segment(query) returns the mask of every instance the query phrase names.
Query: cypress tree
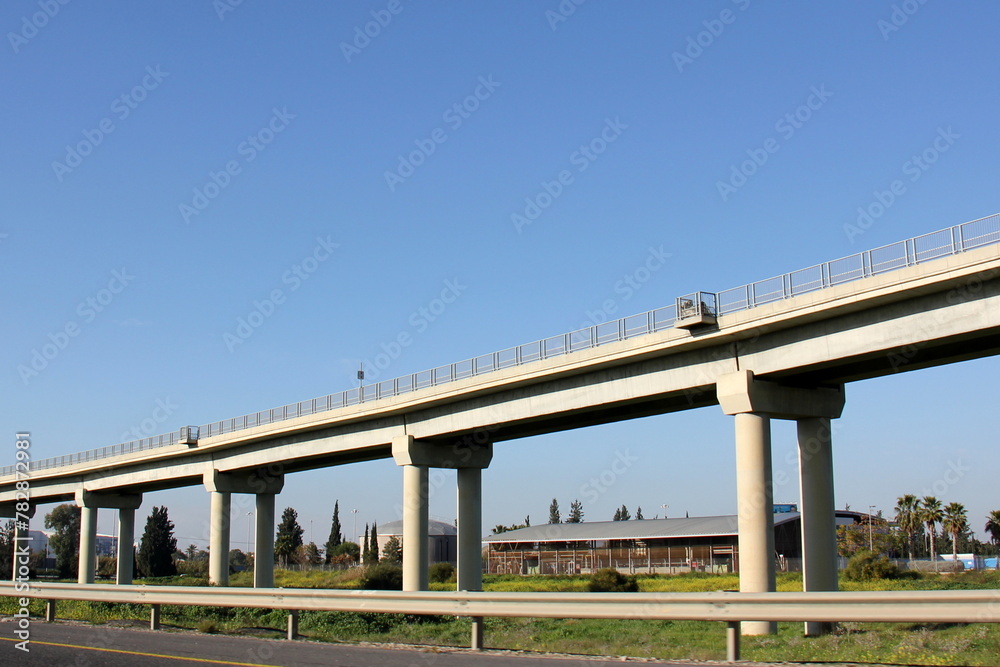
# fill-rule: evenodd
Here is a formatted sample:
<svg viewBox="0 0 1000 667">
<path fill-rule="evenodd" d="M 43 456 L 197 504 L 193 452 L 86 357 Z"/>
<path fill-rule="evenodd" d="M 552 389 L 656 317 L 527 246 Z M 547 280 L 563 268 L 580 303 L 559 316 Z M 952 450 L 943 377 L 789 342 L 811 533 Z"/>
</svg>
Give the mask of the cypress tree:
<svg viewBox="0 0 1000 667">
<path fill-rule="evenodd" d="M 374 565 L 378 563 L 380 558 L 378 544 L 377 523 L 373 522 L 370 540 L 370 551 L 369 556 L 370 564 Z"/>
<path fill-rule="evenodd" d="M 292 507 L 287 507 L 283 512 L 281 521 L 278 527 L 274 547 L 275 555 L 283 566 L 287 565 L 289 559 L 303 543 L 304 532 L 297 520 L 297 513 Z"/>
<path fill-rule="evenodd" d="M 339 515 L 339 499 L 335 504 L 332 521 L 330 535 L 325 545 L 326 562 L 330 563 L 331 559 L 337 548 L 343 542 L 342 531 Z"/>
<path fill-rule="evenodd" d="M 176 575 L 177 571 L 173 560 L 173 556 L 177 548 L 177 541 L 173 534 L 174 524 L 169 520 L 166 506 L 155 506 L 147 519 L 137 556 L 137 567 L 141 575 L 145 577 L 159 577 Z"/>
<path fill-rule="evenodd" d="M 571 503 L 569 515 L 565 523 L 582 523 L 584 514 L 582 504 L 579 500 L 575 500 Z"/>
</svg>

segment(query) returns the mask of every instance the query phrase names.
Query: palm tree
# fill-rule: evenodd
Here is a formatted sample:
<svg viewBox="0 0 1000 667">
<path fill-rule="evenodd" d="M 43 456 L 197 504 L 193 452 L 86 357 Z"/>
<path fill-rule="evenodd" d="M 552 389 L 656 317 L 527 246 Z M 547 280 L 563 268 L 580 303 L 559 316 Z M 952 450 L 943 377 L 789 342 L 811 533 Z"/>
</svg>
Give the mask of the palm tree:
<svg viewBox="0 0 1000 667">
<path fill-rule="evenodd" d="M 920 512 L 920 501 L 914 494 L 908 494 L 898 497 L 895 509 L 897 526 L 906 534 L 908 549 L 909 559 L 913 561 L 914 555 L 914 537 L 918 529 L 922 522 Z"/>
<path fill-rule="evenodd" d="M 1000 510 L 993 510 L 987 516 L 987 521 L 985 525 L 985 530 L 990 534 L 991 540 L 996 548 L 997 552 L 997 569 L 1000 569 Z"/>
<path fill-rule="evenodd" d="M 955 502 L 950 502 L 944 509 L 942 523 L 943 530 L 951 535 L 953 551 L 953 559 L 956 564 L 958 561 L 958 540 L 961 534 L 968 530 L 968 524 L 966 510 L 963 504 Z"/>
<path fill-rule="evenodd" d="M 928 530 L 930 545 L 930 555 L 932 563 L 936 561 L 936 524 L 943 520 L 943 515 L 940 502 L 935 496 L 926 496 L 921 500 L 923 508 L 920 514 L 922 519 Z"/>
</svg>

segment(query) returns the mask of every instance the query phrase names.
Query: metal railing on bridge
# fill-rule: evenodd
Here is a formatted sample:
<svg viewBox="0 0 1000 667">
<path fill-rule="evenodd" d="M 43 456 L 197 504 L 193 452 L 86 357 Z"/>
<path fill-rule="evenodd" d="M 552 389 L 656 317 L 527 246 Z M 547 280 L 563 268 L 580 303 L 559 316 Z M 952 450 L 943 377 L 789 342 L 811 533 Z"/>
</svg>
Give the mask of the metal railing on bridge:
<svg viewBox="0 0 1000 667">
<path fill-rule="evenodd" d="M 465 360 L 370 385 L 198 426 L 201 438 L 219 435 L 378 400 L 604 345 L 673 328 L 678 316 L 678 304 L 664 307 Z M 721 316 L 873 276 L 1000 242 L 1000 213 L 986 217 L 717 293 L 700 292 L 696 304 L 701 307 L 703 297 L 710 297 L 712 316 Z M 30 471 L 59 467 L 182 443 L 178 431 L 74 454 L 30 462 Z M 14 475 L 14 465 L 0 469 L 0 475 Z M 683 301 L 681 316 L 687 304 Z"/>
</svg>

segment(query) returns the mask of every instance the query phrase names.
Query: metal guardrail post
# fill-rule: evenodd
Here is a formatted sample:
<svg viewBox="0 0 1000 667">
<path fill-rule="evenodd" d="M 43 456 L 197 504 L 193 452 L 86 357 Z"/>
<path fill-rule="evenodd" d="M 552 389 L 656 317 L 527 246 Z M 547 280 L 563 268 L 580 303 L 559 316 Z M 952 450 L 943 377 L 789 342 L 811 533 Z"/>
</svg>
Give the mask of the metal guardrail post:
<svg viewBox="0 0 1000 667">
<path fill-rule="evenodd" d="M 286 636 L 287 640 L 295 640 L 298 635 L 299 623 L 299 610 L 291 610 L 288 615 L 287 626 L 287 634 Z"/>
<path fill-rule="evenodd" d="M 740 621 L 728 621 L 726 631 L 726 658 L 727 662 L 736 662 L 740 660 Z"/>
<path fill-rule="evenodd" d="M 50 623 L 55 622 L 56 618 L 56 611 L 57 603 L 55 599 L 46 600 L 45 609 L 45 622 Z"/>
<path fill-rule="evenodd" d="M 471 618 L 472 623 L 471 630 L 471 649 L 476 650 L 482 650 L 484 647 L 484 626 L 485 624 L 484 617 L 476 616 Z"/>
<path fill-rule="evenodd" d="M 159 604 L 152 604 L 150 612 L 150 630 L 159 630 L 161 626 L 161 609 Z"/>
</svg>

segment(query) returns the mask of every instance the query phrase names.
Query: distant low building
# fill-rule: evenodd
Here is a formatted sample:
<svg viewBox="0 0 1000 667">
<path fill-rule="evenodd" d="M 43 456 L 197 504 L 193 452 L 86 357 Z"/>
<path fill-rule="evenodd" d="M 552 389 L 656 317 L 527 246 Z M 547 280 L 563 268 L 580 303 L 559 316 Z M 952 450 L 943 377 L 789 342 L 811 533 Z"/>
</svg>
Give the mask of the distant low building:
<svg viewBox="0 0 1000 667">
<path fill-rule="evenodd" d="M 38 530 L 29 530 L 29 534 L 30 540 L 29 547 L 32 553 L 43 553 L 49 555 L 53 554 L 49 541 L 52 533 Z M 97 556 L 117 556 L 117 548 L 118 540 L 117 536 L 98 534 L 95 544 L 95 548 Z"/>
<path fill-rule="evenodd" d="M 678 573 L 695 571 L 723 573 L 739 571 L 738 518 L 733 516 L 548 524 L 533 526 L 489 536 L 485 540 L 487 547 L 486 572 L 493 574 L 586 574 L 609 566 L 624 572 Z M 780 570 L 801 570 L 801 514 L 789 511 L 775 514 L 775 561 Z M 838 525 L 858 522 L 859 516 L 856 512 L 836 511 Z"/>
<path fill-rule="evenodd" d="M 428 541 L 429 563 L 445 562 L 456 564 L 457 560 L 457 530 L 454 525 L 436 520 L 428 520 Z M 377 526 L 378 534 L 378 545 L 380 557 L 385 545 L 391 537 L 396 537 L 404 548 L 402 530 L 403 532 L 403 521 L 396 521 Z"/>
</svg>

